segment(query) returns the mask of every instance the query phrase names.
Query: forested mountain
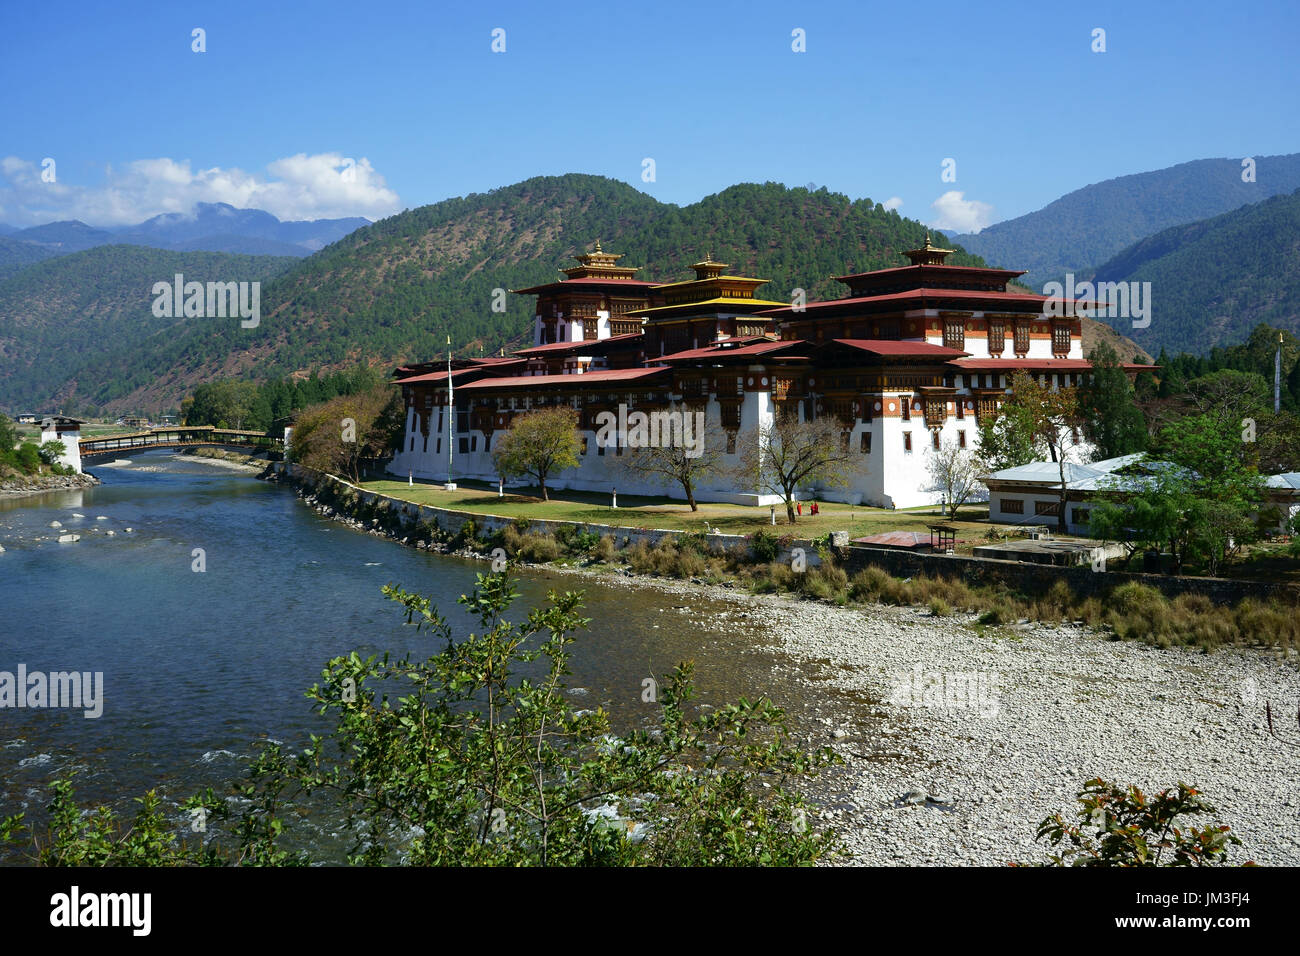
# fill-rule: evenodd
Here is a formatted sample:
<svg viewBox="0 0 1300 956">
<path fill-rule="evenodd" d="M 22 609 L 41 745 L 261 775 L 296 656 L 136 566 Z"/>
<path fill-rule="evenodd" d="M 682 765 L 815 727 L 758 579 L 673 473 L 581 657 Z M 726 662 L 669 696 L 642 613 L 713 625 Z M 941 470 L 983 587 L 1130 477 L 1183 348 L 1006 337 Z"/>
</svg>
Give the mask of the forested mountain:
<svg viewBox="0 0 1300 956">
<path fill-rule="evenodd" d="M 521 288 L 560 278 L 559 270 L 600 237 L 605 250 L 620 253 L 648 279 L 670 281 L 690 278 L 689 264 L 710 253 L 738 273 L 769 278 L 759 295 L 786 302 L 795 286 L 806 289 L 810 298 L 839 297 L 845 290 L 833 275 L 906 264 L 900 253 L 923 242 L 926 227 L 866 200 L 776 184 L 738 185 L 685 208 L 664 204 L 628 186 L 601 176 L 541 177 L 504 188 L 411 210 L 357 231 L 263 285 L 259 328 L 243 329 L 238 321 L 153 319 L 147 299 L 112 315 L 122 325 L 136 324 L 128 334 L 97 335 L 94 315 L 85 314 L 74 329 L 60 329 L 61 303 L 72 293 L 14 285 L 34 269 L 0 285 L 0 335 L 28 297 L 47 305 L 35 315 L 37 349 L 61 350 L 59 362 L 28 361 L 13 375 L 0 366 L 0 404 L 45 407 L 56 399 L 66 410 L 157 413 L 173 409 L 200 383 L 241 376 L 264 380 L 364 364 L 387 373 L 395 364 L 439 356 L 449 334 L 459 355 L 489 354 L 531 343 L 533 297 L 507 295 L 505 313 L 493 311 L 494 290 Z M 142 258 L 122 285 L 138 292 L 182 269 Z M 198 265 L 185 266 L 186 278 L 257 278 L 284 267 L 249 259 L 242 265 L 227 263 L 220 276 L 198 275 Z M 105 283 L 112 264 L 84 261 L 84 271 L 66 275 L 70 283 Z M 949 261 L 979 265 L 982 261 L 960 251 Z M 0 358 L 8 367 L 17 342 L 7 342 Z M 1085 331 L 1085 340 L 1112 333 L 1098 326 Z M 54 262 L 38 267 L 52 284 Z"/>
<path fill-rule="evenodd" d="M 1281 194 L 1288 194 L 1300 188 L 1300 154 L 1255 157 L 1255 182 L 1242 182 L 1242 159 L 1204 159 L 1149 172 L 1115 178 L 1073 191 L 1036 212 L 998 223 L 976 234 L 953 236 L 953 240 L 995 266 L 1029 270 L 1023 281 L 1039 292 L 1043 283 L 1069 272 L 1083 273 L 1112 258 L 1128 246 L 1166 228 L 1212 217 Z"/>
<path fill-rule="evenodd" d="M 1167 229 L 1124 250 L 1096 270 L 1096 281 L 1151 282 L 1151 316 L 1149 328 L 1134 329 L 1130 320 L 1118 318 L 1105 321 L 1153 353 L 1163 349 L 1203 354 L 1214 347 L 1246 342 L 1253 328 L 1262 323 L 1300 334 L 1300 192 L 1276 197 L 1206 220 Z"/>
<path fill-rule="evenodd" d="M 198 203 L 190 213 L 166 213 L 127 227 L 95 228 L 75 220 L 50 223 L 25 229 L 3 228 L 0 233 L 8 238 L 0 244 L 0 278 L 11 275 L 24 266 L 41 259 L 70 254 L 103 245 L 126 244 L 179 251 L 212 251 L 251 255 L 272 255 L 305 257 L 370 222 L 361 217 L 285 222 L 261 210 L 236 208 L 226 203 Z"/>
<path fill-rule="evenodd" d="M 29 242 L 18 241 L 6 236 L 0 236 L 0 281 L 35 263 L 59 254 L 46 247 Z"/>
<path fill-rule="evenodd" d="M 397 363 L 437 356 L 450 333 L 458 354 L 486 354 L 527 343 L 531 334 L 532 297 L 508 295 L 506 313 L 492 311 L 493 289 L 521 288 L 561 277 L 557 270 L 600 237 L 606 250 L 626 254 L 624 262 L 644 267 L 641 276 L 666 281 L 689 278 L 688 265 L 709 252 L 739 272 L 772 279 L 759 293 L 784 301 L 796 285 L 815 297 L 841 295 L 844 287 L 830 277 L 849 271 L 905 264 L 900 252 L 924 241 L 925 227 L 865 200 L 776 184 L 736 186 L 684 208 L 663 204 L 625 184 L 599 176 L 538 177 L 509 187 L 408 211 L 357 231 L 298 264 L 262 289 L 262 320 L 257 329 L 243 329 L 238 322 L 189 321 L 160 334 L 123 339 L 89 335 L 85 327 L 73 339 L 82 361 L 25 369 L 22 389 L 0 384 L 0 403 L 42 406 L 44 397 L 57 395 L 66 407 L 151 412 L 174 408 L 197 383 L 239 375 L 270 379 L 315 368 L 336 369 L 363 362 L 386 370 Z M 141 302 L 135 320 L 153 331 L 160 326 Z M 959 252 L 952 261 L 979 264 L 979 260 Z M 173 270 L 167 266 L 148 280 L 167 279 Z"/>
<path fill-rule="evenodd" d="M 119 388 L 135 388 L 149 381 L 147 357 L 165 342 L 206 323 L 238 320 L 156 318 L 152 312 L 154 282 L 171 282 L 177 272 L 194 281 L 264 281 L 292 266 L 296 259 L 229 255 L 204 252 L 171 252 L 132 246 L 103 246 L 42 262 L 0 282 L 0 404 L 16 411 L 88 410 L 95 400 L 86 398 L 85 381 L 114 380 Z"/>
</svg>

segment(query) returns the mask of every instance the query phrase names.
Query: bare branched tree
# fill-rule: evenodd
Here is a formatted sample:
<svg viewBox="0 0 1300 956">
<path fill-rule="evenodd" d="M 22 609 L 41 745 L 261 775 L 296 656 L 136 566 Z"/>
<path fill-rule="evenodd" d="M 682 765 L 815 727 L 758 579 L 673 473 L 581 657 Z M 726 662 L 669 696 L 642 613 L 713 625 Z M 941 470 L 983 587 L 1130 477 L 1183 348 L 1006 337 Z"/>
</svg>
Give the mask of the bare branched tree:
<svg viewBox="0 0 1300 956">
<path fill-rule="evenodd" d="M 748 431 L 742 437 L 738 464 L 735 469 L 737 478 L 768 493 L 781 495 L 785 504 L 788 522 L 795 523 L 794 493 L 806 485 L 845 486 L 862 471 L 863 465 L 844 439 L 846 426 L 834 417 L 826 416 L 811 421 L 801 420 L 792 408 L 778 412 L 772 420 Z"/>
</svg>

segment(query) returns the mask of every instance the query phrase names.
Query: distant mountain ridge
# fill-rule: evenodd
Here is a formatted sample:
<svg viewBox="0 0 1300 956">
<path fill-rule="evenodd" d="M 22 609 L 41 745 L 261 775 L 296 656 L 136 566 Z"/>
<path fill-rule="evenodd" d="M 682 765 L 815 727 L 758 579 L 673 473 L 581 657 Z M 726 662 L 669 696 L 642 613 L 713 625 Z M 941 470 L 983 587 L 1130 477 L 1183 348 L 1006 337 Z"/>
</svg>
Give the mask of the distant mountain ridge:
<svg viewBox="0 0 1300 956">
<path fill-rule="evenodd" d="M 1138 330 L 1122 318 L 1103 320 L 1156 355 L 1161 349 L 1204 354 L 1214 347 L 1241 344 L 1261 322 L 1300 335 L 1300 189 L 1286 196 L 1277 196 L 1208 219 L 1165 229 L 1125 249 L 1085 277 L 1101 282 L 1150 282 L 1151 308 L 1150 326 Z"/>
<path fill-rule="evenodd" d="M 33 261 L 69 254 L 104 245 L 125 244 L 180 251 L 211 251 L 244 254 L 305 257 L 371 222 L 361 217 L 285 222 L 262 210 L 237 208 L 227 203 L 198 203 L 190 213 L 165 213 L 131 226 L 96 228 L 74 219 L 21 229 L 0 224 L 0 235 L 9 241 L 0 246 L 0 279 Z"/>
<path fill-rule="evenodd" d="M 952 239 L 994 266 L 1029 270 L 1021 281 L 1040 292 L 1044 283 L 1070 272 L 1081 274 L 1096 268 L 1129 246 L 1164 229 L 1216 216 L 1300 188 L 1300 153 L 1254 157 L 1254 182 L 1243 182 L 1242 159 L 1202 159 L 1158 170 L 1114 178 L 1075 190 L 1032 213 L 992 225 L 977 234 L 955 235 Z"/>
</svg>

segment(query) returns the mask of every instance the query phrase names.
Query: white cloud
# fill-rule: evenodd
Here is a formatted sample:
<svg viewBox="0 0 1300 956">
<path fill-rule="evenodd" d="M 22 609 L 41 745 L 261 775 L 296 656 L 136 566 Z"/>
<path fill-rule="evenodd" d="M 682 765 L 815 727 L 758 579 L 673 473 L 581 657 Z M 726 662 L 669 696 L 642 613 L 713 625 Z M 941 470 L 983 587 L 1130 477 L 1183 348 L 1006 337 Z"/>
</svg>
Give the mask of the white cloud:
<svg viewBox="0 0 1300 956">
<path fill-rule="evenodd" d="M 896 210 L 902 207 L 904 203 L 900 197 L 895 196 L 888 199 L 881 204 L 885 210 Z"/>
<path fill-rule="evenodd" d="M 963 192 L 954 190 L 944 193 L 930 205 L 938 217 L 928 225 L 934 228 L 961 233 L 977 233 L 992 222 L 994 207 L 990 204 L 974 200 L 965 200 Z"/>
<path fill-rule="evenodd" d="M 237 168 L 192 170 L 188 160 L 178 161 L 164 157 L 132 161 L 121 167 L 108 166 L 101 186 L 66 185 L 61 169 L 57 183 L 42 183 L 39 163 L 8 156 L 0 160 L 0 207 L 8 224 L 25 227 L 55 220 L 78 219 L 96 226 L 133 224 L 162 213 L 190 213 L 197 202 L 228 203 L 236 207 L 262 209 L 285 221 L 356 216 L 378 219 L 402 210 L 400 199 L 364 157 L 354 160 L 337 153 L 299 154 L 269 162 L 266 175 L 251 174 Z"/>
</svg>

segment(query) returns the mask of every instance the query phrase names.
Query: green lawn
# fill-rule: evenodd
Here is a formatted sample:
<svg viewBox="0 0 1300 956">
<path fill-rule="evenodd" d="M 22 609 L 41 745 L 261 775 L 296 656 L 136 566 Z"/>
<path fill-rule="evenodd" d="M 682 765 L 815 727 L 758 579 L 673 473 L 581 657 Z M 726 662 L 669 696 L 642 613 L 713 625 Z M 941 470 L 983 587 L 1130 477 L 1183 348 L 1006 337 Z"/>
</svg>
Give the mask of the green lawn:
<svg viewBox="0 0 1300 956">
<path fill-rule="evenodd" d="M 772 530 L 769 509 L 717 503 L 701 503 L 695 513 L 683 502 L 669 498 L 620 495 L 618 510 L 612 509 L 609 494 L 574 491 L 552 491 L 550 502 L 540 500 L 538 489 L 514 489 L 498 499 L 496 487 L 481 482 L 461 481 L 457 490 L 449 493 L 438 484 L 416 483 L 413 487 L 401 480 L 363 481 L 360 487 L 414 503 L 448 509 L 496 515 L 690 531 L 704 530 L 705 524 L 730 534 L 749 534 L 763 529 Z M 854 537 L 899 530 L 927 532 L 929 525 L 941 522 L 937 506 L 898 511 L 819 501 L 819 516 L 809 517 L 805 501 L 803 515 L 793 527 L 786 522 L 783 508 L 778 505 L 776 533 L 812 537 L 834 530 L 846 530 Z M 969 551 L 973 544 L 982 543 L 989 528 L 986 505 L 973 505 L 962 509 L 956 522 L 943 522 L 956 528 L 959 541 L 958 551 Z"/>
</svg>

